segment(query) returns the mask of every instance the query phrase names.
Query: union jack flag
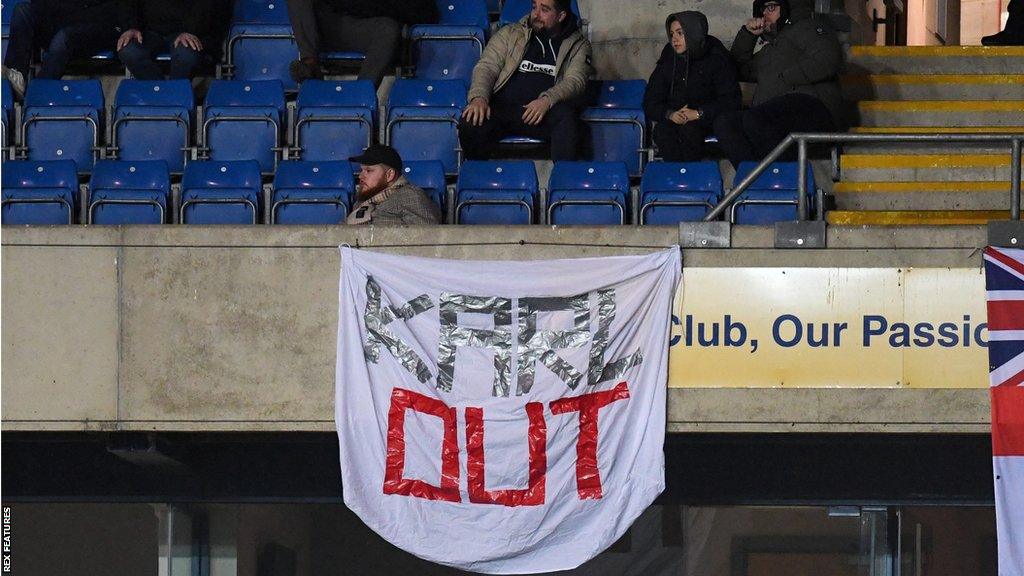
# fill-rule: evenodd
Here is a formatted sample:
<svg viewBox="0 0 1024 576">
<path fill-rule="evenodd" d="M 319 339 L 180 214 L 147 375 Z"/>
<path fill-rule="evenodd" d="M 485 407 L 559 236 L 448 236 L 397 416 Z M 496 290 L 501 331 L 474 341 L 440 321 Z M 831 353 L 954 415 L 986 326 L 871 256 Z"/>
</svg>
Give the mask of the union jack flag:
<svg viewBox="0 0 1024 576">
<path fill-rule="evenodd" d="M 999 249 L 988 247 L 984 253 L 988 315 L 991 410 L 994 486 L 996 504 L 999 576 L 1024 576 L 1024 250 Z"/>
</svg>

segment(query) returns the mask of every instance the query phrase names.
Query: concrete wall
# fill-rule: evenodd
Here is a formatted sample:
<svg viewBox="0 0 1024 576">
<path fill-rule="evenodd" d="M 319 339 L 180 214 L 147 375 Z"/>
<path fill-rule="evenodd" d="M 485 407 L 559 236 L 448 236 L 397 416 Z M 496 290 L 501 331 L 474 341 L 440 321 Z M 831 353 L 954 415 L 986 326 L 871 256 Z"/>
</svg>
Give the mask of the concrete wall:
<svg viewBox="0 0 1024 576">
<path fill-rule="evenodd" d="M 339 243 L 412 255 L 483 259 L 529 259 L 642 253 L 678 243 L 678 229 L 667 227 L 578 228 L 539 227 L 449 227 L 386 229 L 334 227 L 70 227 L 4 228 L 2 254 L 2 410 L 3 430 L 160 430 L 165 431 L 332 430 Z M 780 389 L 671 389 L 669 400 L 669 431 L 831 431 L 984 432 L 989 424 L 986 390 Z M 986 230 L 976 227 L 871 232 L 853 228 L 830 228 L 829 250 L 773 250 L 771 229 L 736 227 L 731 250 L 684 250 L 684 267 L 786 266 L 799 267 L 978 267 Z"/>
</svg>

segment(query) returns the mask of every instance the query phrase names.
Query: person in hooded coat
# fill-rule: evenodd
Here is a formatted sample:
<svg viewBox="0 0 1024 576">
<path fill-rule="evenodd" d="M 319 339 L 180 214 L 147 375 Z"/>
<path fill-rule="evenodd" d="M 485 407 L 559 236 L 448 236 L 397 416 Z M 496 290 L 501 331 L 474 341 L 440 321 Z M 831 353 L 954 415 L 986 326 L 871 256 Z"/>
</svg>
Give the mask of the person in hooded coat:
<svg viewBox="0 0 1024 576">
<path fill-rule="evenodd" d="M 1008 18 L 1005 27 L 1001 32 L 991 35 L 983 37 L 981 40 L 982 45 L 989 46 L 1024 46 L 1024 0 L 1011 0 L 1007 6 Z"/>
<path fill-rule="evenodd" d="M 835 32 L 827 23 L 813 18 L 813 4 L 805 0 L 754 0 L 754 15 L 739 31 L 730 50 L 739 65 L 740 79 L 757 83 L 751 109 L 721 116 L 715 123 L 714 130 L 721 148 L 735 166 L 744 160 L 761 160 L 792 132 L 834 132 L 842 126 L 843 106 L 838 78 L 842 62 L 842 50 Z M 795 151 L 791 151 L 785 158 L 795 157 Z"/>
<path fill-rule="evenodd" d="M 728 52 L 719 39 L 708 34 L 708 20 L 702 12 L 685 11 L 672 14 L 666 19 L 665 26 L 669 39 L 648 81 L 644 97 L 644 109 L 647 119 L 655 122 L 652 138 L 665 161 L 698 161 L 704 156 L 704 139 L 712 133 L 713 122 L 721 113 L 739 110 L 743 101 L 734 65 Z"/>
</svg>

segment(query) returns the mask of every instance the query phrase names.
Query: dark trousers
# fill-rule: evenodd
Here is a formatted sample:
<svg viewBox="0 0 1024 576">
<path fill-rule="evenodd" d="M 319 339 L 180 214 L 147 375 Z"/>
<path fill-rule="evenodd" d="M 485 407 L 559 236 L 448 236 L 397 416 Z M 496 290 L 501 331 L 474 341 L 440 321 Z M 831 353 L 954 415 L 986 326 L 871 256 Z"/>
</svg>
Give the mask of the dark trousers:
<svg viewBox="0 0 1024 576">
<path fill-rule="evenodd" d="M 657 122 L 653 130 L 652 137 L 662 159 L 671 162 L 688 162 L 701 160 L 704 155 L 704 140 L 710 130 L 700 121 L 692 121 L 679 125 L 666 118 Z"/>
<path fill-rule="evenodd" d="M 744 160 L 761 160 L 792 132 L 831 132 L 837 129 L 831 114 L 826 106 L 817 98 L 803 93 L 790 93 L 775 98 L 744 111 L 730 113 L 719 116 L 714 123 L 714 131 L 719 141 L 719 145 L 734 167 Z M 785 160 L 796 159 L 796 146 L 780 159 Z"/>
<path fill-rule="evenodd" d="M 574 160 L 578 158 L 579 129 L 579 120 L 577 110 L 571 105 L 565 102 L 559 102 L 550 109 L 539 125 L 527 125 L 522 119 L 524 107 L 516 105 L 495 102 L 491 104 L 491 116 L 480 126 L 474 126 L 462 119 L 459 124 L 459 132 L 460 142 L 466 159 L 487 159 L 502 138 L 512 135 L 551 140 L 551 161 Z"/>
<path fill-rule="evenodd" d="M 191 79 L 197 66 L 202 58 L 202 54 L 184 45 L 175 47 L 171 46 L 178 34 L 165 36 L 153 31 L 146 30 L 142 32 L 142 44 L 132 41 L 118 52 L 118 57 L 134 77 L 141 80 L 163 80 L 164 76 L 160 66 L 156 63 L 155 58 L 160 53 L 169 52 L 171 57 L 169 73 L 169 79 Z"/>
<path fill-rule="evenodd" d="M 352 51 L 365 53 L 358 78 L 372 81 L 378 86 L 398 55 L 402 28 L 400 23 L 390 17 L 356 18 L 336 12 L 324 2 L 316 0 L 288 0 L 288 12 L 301 58 L 317 58 L 319 53 L 325 51 Z"/>
<path fill-rule="evenodd" d="M 114 48 L 118 34 L 112 22 L 71 21 L 67 18 L 44 16 L 29 2 L 23 2 L 16 5 L 11 17 L 9 42 L 3 65 L 21 72 L 27 79 L 33 54 L 37 49 L 44 49 L 45 53 L 37 77 L 45 79 L 58 79 L 62 77 L 68 62 L 73 58 L 88 57 L 106 49 Z"/>
</svg>

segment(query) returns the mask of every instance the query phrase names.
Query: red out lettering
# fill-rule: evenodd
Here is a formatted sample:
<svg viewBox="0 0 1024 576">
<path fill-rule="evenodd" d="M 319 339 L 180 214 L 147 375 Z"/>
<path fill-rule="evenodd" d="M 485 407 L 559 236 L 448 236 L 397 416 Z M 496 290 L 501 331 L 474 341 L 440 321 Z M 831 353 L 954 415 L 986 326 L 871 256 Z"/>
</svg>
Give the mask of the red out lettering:
<svg viewBox="0 0 1024 576">
<path fill-rule="evenodd" d="M 465 408 L 467 448 L 468 455 L 467 468 L 469 498 L 472 503 L 499 504 L 511 507 L 543 505 L 545 498 L 545 475 L 547 466 L 546 451 L 546 424 L 543 414 L 543 404 L 538 402 L 530 402 L 525 407 L 528 418 L 529 484 L 526 489 L 503 489 L 490 491 L 486 490 L 485 483 L 484 423 L 482 408 L 472 407 Z"/>
<path fill-rule="evenodd" d="M 458 448 L 457 443 L 456 412 L 454 408 L 450 408 L 441 401 L 404 389 L 397 387 L 393 389 L 388 419 L 386 468 L 383 489 L 384 494 L 391 494 L 413 496 L 430 500 L 439 500 L 453 502 L 460 502 Z M 441 457 L 441 477 L 439 486 L 432 485 L 424 481 L 404 478 L 405 448 L 404 417 L 408 409 L 442 418 L 443 434 Z"/>
<path fill-rule="evenodd" d="M 392 392 L 388 421 L 386 466 L 383 494 L 410 496 L 431 500 L 461 502 L 459 487 L 459 448 L 457 443 L 456 410 L 436 399 L 397 387 Z M 498 504 L 511 507 L 543 505 L 545 501 L 547 428 L 542 403 L 532 402 L 525 405 L 528 421 L 529 479 L 527 488 L 487 490 L 485 483 L 484 417 L 483 408 L 467 407 L 465 411 L 468 492 L 470 502 L 481 504 Z M 577 491 L 579 499 L 601 499 L 603 494 L 598 461 L 598 415 L 601 408 L 630 397 L 627 382 L 621 382 L 613 389 L 553 401 L 548 405 L 553 415 L 579 412 L 579 435 L 576 448 L 577 455 L 576 468 Z M 440 485 L 436 486 L 424 481 L 404 478 L 405 452 L 405 434 L 404 425 L 406 409 L 442 418 L 443 427 Z"/>
<path fill-rule="evenodd" d="M 601 499 L 602 489 L 597 457 L 598 435 L 598 410 L 618 400 L 630 398 L 626 382 L 620 382 L 614 389 L 554 401 L 549 404 L 552 414 L 563 414 L 569 412 L 579 412 L 579 436 L 577 442 L 577 491 L 580 499 Z"/>
</svg>

